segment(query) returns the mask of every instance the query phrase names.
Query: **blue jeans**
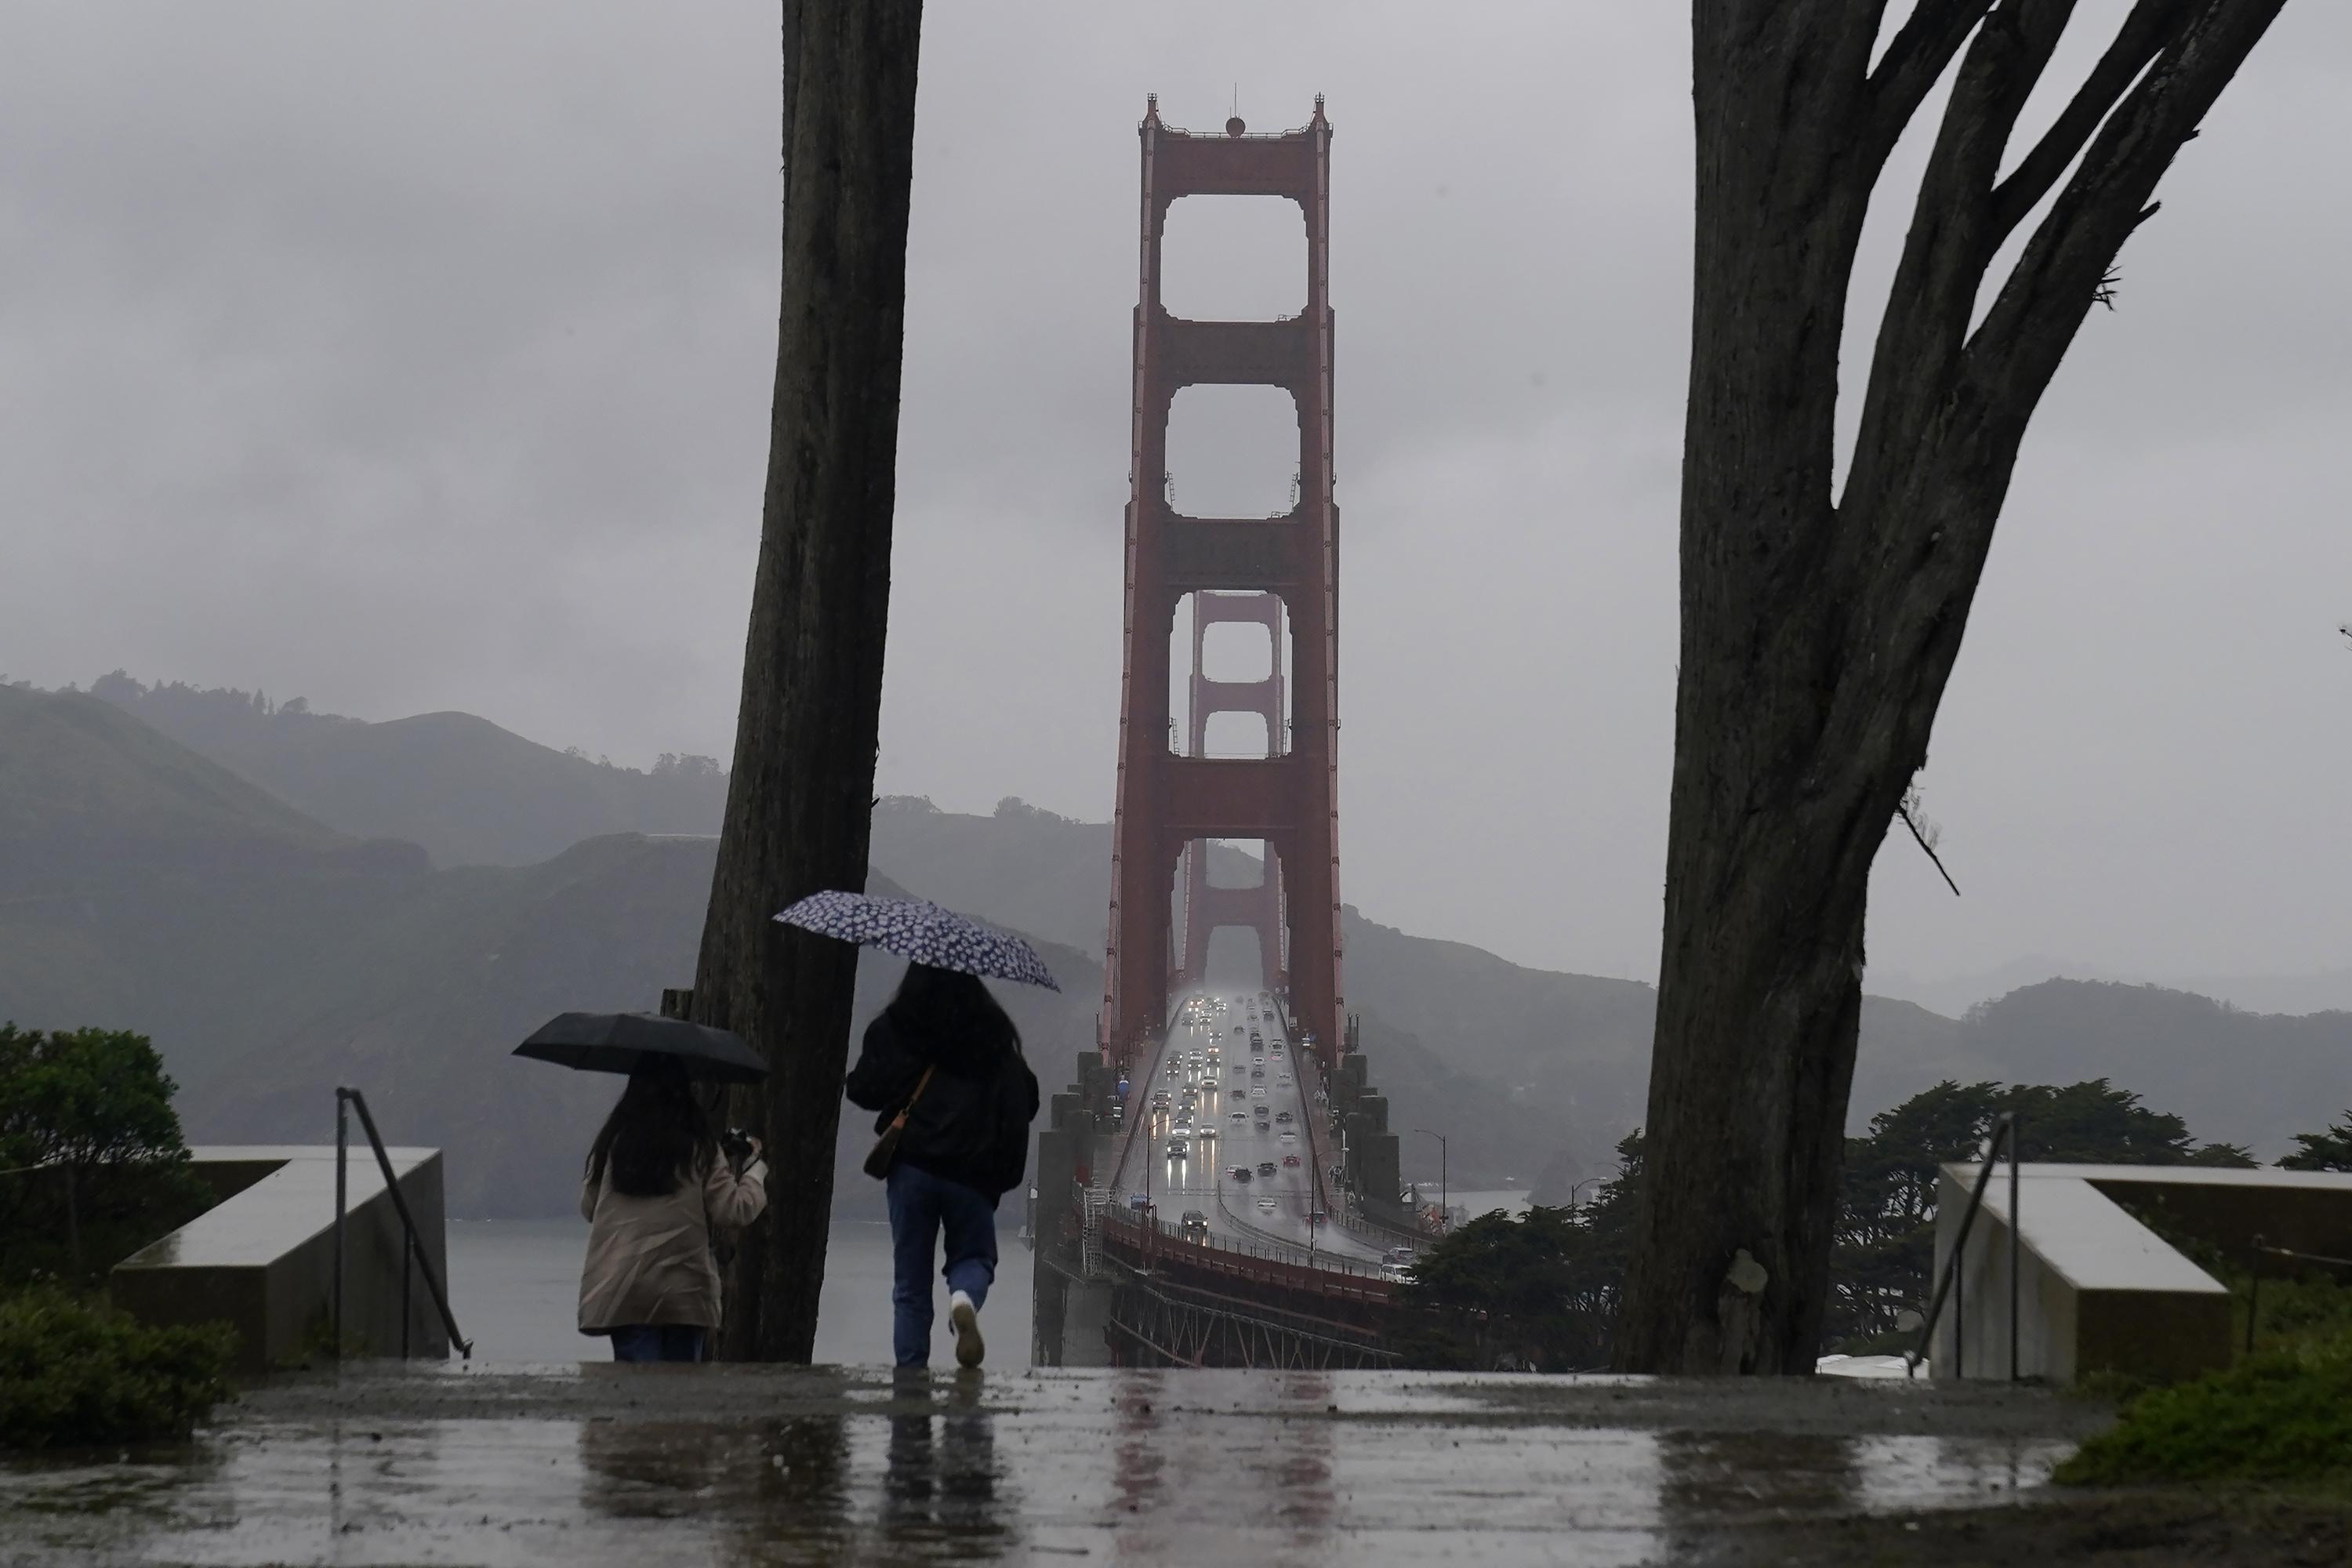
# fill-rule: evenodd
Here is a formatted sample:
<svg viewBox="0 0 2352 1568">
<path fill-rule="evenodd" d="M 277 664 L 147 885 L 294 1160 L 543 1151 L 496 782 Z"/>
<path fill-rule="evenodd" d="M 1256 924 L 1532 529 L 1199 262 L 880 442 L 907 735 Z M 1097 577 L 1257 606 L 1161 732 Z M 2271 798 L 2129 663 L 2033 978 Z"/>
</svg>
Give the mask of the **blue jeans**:
<svg viewBox="0 0 2352 1568">
<path fill-rule="evenodd" d="M 628 1325 L 613 1329 L 611 1335 L 615 1363 L 685 1362 L 702 1362 L 707 1331 L 699 1326 L 674 1325 Z"/>
<path fill-rule="evenodd" d="M 940 1234 L 944 1229 L 946 1262 L 941 1271 L 950 1289 L 965 1291 L 978 1309 L 984 1302 L 997 1263 L 994 1202 L 978 1189 L 935 1175 L 902 1162 L 893 1166 L 886 1186 L 894 1254 L 893 1341 L 896 1363 L 904 1368 L 927 1366 L 934 1311 L 929 1273 Z"/>
</svg>

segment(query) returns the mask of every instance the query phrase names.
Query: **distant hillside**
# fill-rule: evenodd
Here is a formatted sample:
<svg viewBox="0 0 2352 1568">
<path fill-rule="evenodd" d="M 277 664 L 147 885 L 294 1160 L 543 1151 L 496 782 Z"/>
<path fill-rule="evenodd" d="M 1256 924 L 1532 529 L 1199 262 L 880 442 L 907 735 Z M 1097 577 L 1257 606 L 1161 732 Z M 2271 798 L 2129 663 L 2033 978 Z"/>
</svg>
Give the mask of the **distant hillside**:
<svg viewBox="0 0 2352 1568">
<path fill-rule="evenodd" d="M 367 804 L 435 819 L 443 845 L 519 843 L 522 826 L 645 803 L 648 778 L 555 753 L 460 714 L 373 726 L 290 711 L 254 697 L 165 688 L 155 712 L 197 713 L 213 747 L 309 776 L 341 816 L 309 815 L 134 718 L 160 700 L 147 688 L 130 703 L 0 687 L 0 1016 L 37 1027 L 104 1022 L 151 1032 L 180 1082 L 194 1137 L 306 1141 L 328 1136 L 335 1082 L 367 1088 L 393 1135 L 446 1145 L 455 1213 L 522 1215 L 566 1208 L 580 1148 L 617 1084 L 509 1060 L 511 1043 L 558 1010 L 651 1006 L 662 987 L 689 983 L 715 847 L 711 839 L 594 833 L 529 865 L 435 868 L 415 843 L 363 836 Z M 1437 1146 L 1412 1128 L 1445 1133 L 1457 1189 L 1606 1170 L 1614 1142 L 1643 1119 L 1654 991 L 1637 983 L 1527 969 L 1467 945 L 1412 936 L 1347 910 L 1346 984 L 1412 1178 L 1437 1176 Z M 2273 1018 L 2153 988 L 2051 981 L 1953 1019 L 1906 1002 L 1866 998 L 1852 1123 L 1946 1077 L 2050 1082 L 2102 1075 L 2185 1117 L 2198 1138 L 2246 1142 L 2271 1155 L 2352 1101 L 2352 1014 Z M 1042 1080 L 1057 1089 L 1094 1036 L 1110 833 L 1009 801 L 984 817 L 895 798 L 877 806 L 872 854 L 878 889 L 894 883 L 1039 938 L 1066 989 L 1059 997 L 1006 987 Z M 861 1022 L 893 978 L 878 963 L 860 971 Z M 1221 882 L 1255 875 L 1255 860 L 1223 848 L 1213 870 Z M 604 805 L 573 788 L 583 779 L 623 782 Z M 544 777 L 562 780 L 543 814 L 530 808 Z M 870 1184 L 847 1180 L 845 1202 L 871 1205 Z M 854 1157 L 867 1133 L 853 1117 L 843 1151 Z"/>
<path fill-rule="evenodd" d="M 1455 1173 L 1472 1181 L 1528 1180 L 1553 1163 L 1605 1171 L 1615 1142 L 1644 1117 L 1655 990 L 1646 984 L 1526 968 L 1469 945 L 1412 935 L 1346 910 L 1346 1003 L 1361 1018 L 1375 1079 L 1391 1095 L 1393 1123 L 1447 1132 Z M 2271 1156 L 2352 1101 L 2352 1014 L 2285 1018 L 2242 1013 L 2179 991 L 2059 981 L 2030 987 L 1956 1020 L 1908 1001 L 1866 996 L 1849 1124 L 1859 1131 L 1874 1114 L 1944 1079 L 2051 1082 L 2104 1076 L 2187 1118 L 2199 1139 L 2247 1142 Z M 896 798 L 877 807 L 872 854 L 877 867 L 905 884 L 987 917 L 1099 949 L 1108 878 L 1109 830 L 1004 803 L 992 817 L 942 813 L 927 801 Z M 1407 1137 L 1403 1152 L 1408 1175 L 1434 1181 L 1438 1162 L 1433 1139 Z M 1233 880 L 1255 862 L 1229 849 L 1216 874 Z"/>
<path fill-rule="evenodd" d="M 194 1141 L 318 1142 L 331 1135 L 335 1085 L 364 1088 L 389 1137 L 446 1147 L 452 1213 L 513 1215 L 564 1212 L 575 1199 L 579 1159 L 619 1081 L 513 1059 L 510 1047 L 556 1012 L 651 1007 L 664 986 L 690 984 L 716 846 L 709 840 L 612 836 L 583 841 L 540 866 L 434 870 L 416 846 L 334 835 L 100 700 L 0 689 L 0 1016 L 37 1028 L 104 1023 L 150 1033 L 179 1084 L 186 1130 Z M 1086 954 L 1045 944 L 1065 994 L 1003 987 L 1040 1077 L 1057 1089 L 1091 1036 L 1101 971 Z M 855 1166 L 871 1132 L 853 1116 L 844 1133 L 843 1202 L 866 1211 L 879 1201 Z M 882 1002 L 899 965 L 881 958 L 860 965 L 858 1026 Z"/>
<path fill-rule="evenodd" d="M 1971 1010 L 1959 1033 L 1964 1047 L 1989 1068 L 1982 1076 L 2057 1083 L 2103 1075 L 2139 1093 L 2155 1108 L 2182 1114 L 2199 1139 L 2251 1144 L 2263 1157 L 2276 1157 L 2295 1131 L 2316 1131 L 2352 1103 L 2352 1013 L 2330 1012 L 2294 1016 L 2244 1012 L 2200 995 L 2147 985 L 2056 980 L 2024 988 Z"/>
<path fill-rule="evenodd" d="M 305 1004 L 278 1015 L 277 1028 L 215 1061 L 184 1098 L 193 1134 L 227 1141 L 274 1141 L 330 1113 L 337 1081 L 364 1086 L 381 1120 L 407 1138 L 448 1149 L 452 1210 L 476 1215 L 558 1214 L 576 1202 L 579 1160 L 620 1084 L 613 1076 L 574 1073 L 511 1057 L 512 1047 L 557 1011 L 646 1008 L 665 986 L 691 983 L 716 846 L 709 841 L 618 836 L 587 841 L 541 867 L 449 871 L 353 931 L 305 991 Z M 997 988 L 1021 1026 L 1033 1068 L 1055 1089 L 1069 1077 L 1076 1050 L 1091 1042 L 1092 999 L 1100 974 L 1081 954 L 1047 947 L 1046 958 L 1068 989 L 1061 997 L 1021 986 Z M 836 1185 L 841 1206 L 879 1215 L 878 1191 L 856 1168 L 873 1134 L 856 1110 L 846 1108 Z M 859 1030 L 886 1000 L 903 965 L 882 954 L 861 960 L 855 1027 Z M 873 891 L 898 890 L 877 878 Z"/>
<path fill-rule="evenodd" d="M 266 842 L 321 847 L 340 842 L 340 836 L 228 770 L 171 742 L 154 730 L 94 697 L 0 685 L 0 842 L 22 856 L 41 849 L 129 838 L 150 847 Z"/>
<path fill-rule="evenodd" d="M 1369 920 L 1350 906 L 1344 913 L 1346 1003 L 1360 1018 L 1376 1083 L 1390 1096 L 1394 1125 L 1444 1131 L 1452 1143 L 1452 1166 L 1465 1185 L 1529 1180 L 1555 1160 L 1605 1170 L 1610 1150 L 1643 1116 L 1655 989 L 1641 983 L 1528 969 L 1466 944 L 1418 937 Z M 1109 877 L 1109 826 L 1075 822 L 1008 799 L 989 817 L 943 812 L 923 798 L 888 797 L 876 807 L 871 858 L 879 870 L 954 907 L 1100 952 Z M 1973 1060 L 1959 1045 L 1960 1025 L 1909 1005 L 1874 998 L 1865 1004 L 1864 1062 L 1857 1075 L 1854 1123 L 1937 1079 L 1936 1062 L 1961 1071 Z M 1402 1152 L 1408 1176 L 1435 1181 L 1440 1163 L 1434 1140 L 1407 1136 Z M 1212 872 L 1220 881 L 1247 881 L 1258 874 L 1255 859 L 1223 847 Z"/>
<path fill-rule="evenodd" d="M 548 859 L 585 838 L 619 832 L 709 834 L 717 832 L 725 800 L 726 772 L 709 757 L 666 757 L 649 773 L 617 766 L 534 743 L 473 715 L 442 711 L 380 723 L 312 712 L 299 698 L 275 705 L 263 694 L 229 689 L 200 689 L 176 683 L 146 686 L 119 670 L 94 682 L 90 692 L 319 820 L 352 837 L 401 838 L 422 846 L 436 865 L 529 865 Z"/>
</svg>

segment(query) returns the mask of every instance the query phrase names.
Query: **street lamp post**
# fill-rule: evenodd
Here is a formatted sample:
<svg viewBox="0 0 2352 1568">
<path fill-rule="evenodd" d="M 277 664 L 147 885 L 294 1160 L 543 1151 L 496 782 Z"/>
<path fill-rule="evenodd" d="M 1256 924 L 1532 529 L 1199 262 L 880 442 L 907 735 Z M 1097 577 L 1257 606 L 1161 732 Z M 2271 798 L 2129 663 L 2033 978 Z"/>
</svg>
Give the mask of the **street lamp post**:
<svg viewBox="0 0 2352 1568">
<path fill-rule="evenodd" d="M 1444 1234 L 1450 1227 L 1450 1198 L 1447 1177 L 1448 1161 L 1448 1142 L 1445 1136 L 1428 1129 L 1415 1128 L 1414 1131 L 1435 1138 L 1439 1142 L 1441 1149 L 1441 1205 L 1440 1235 Z"/>
</svg>

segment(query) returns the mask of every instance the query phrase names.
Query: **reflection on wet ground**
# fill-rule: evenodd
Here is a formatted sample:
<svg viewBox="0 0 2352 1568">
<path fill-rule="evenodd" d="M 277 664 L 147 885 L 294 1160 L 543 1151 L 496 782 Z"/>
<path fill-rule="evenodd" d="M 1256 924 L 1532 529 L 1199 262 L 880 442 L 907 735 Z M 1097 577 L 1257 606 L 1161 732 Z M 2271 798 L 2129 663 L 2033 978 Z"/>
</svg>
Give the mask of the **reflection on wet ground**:
<svg viewBox="0 0 2352 1568">
<path fill-rule="evenodd" d="M 1136 1372 L 896 1376 L 887 1372 L 732 1368 L 590 1368 L 575 1373 L 420 1372 L 386 1367 L 259 1389 L 184 1450 L 0 1467 L 0 1554 L 12 1563 L 381 1563 L 774 1564 L 1110 1561 L 1378 1564 L 1433 1562 L 1646 1563 L 1703 1552 L 1759 1521 L 2001 1500 L 2035 1486 L 2100 1412 L 2042 1394 L 1828 1383 L 1799 1386 L 1560 1379 L 1446 1379 L 1403 1374 Z"/>
</svg>

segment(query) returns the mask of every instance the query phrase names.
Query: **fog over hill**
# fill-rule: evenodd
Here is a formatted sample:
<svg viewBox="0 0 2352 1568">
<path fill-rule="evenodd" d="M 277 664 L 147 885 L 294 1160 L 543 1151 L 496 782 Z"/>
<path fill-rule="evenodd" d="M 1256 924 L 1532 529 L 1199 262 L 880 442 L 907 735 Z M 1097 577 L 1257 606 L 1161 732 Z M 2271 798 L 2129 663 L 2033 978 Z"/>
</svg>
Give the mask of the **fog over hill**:
<svg viewBox="0 0 2352 1568">
<path fill-rule="evenodd" d="M 0 687 L 0 1016 L 34 1027 L 106 1024 L 151 1033 L 179 1081 L 191 1135 L 203 1140 L 313 1141 L 330 1136 L 334 1083 L 365 1087 L 392 1137 L 447 1147 L 454 1213 L 557 1213 L 570 1205 L 581 1150 L 616 1084 L 511 1059 L 510 1046 L 557 1010 L 642 1008 L 690 978 L 709 885 L 721 775 L 618 770 L 539 746 L 464 714 L 375 726 L 310 714 L 247 694 L 140 687 L 129 700 Z M 1414 936 L 1347 910 L 1346 995 L 1400 1131 L 1409 1177 L 1435 1180 L 1438 1148 L 1415 1127 L 1446 1133 L 1456 1188 L 1599 1173 L 1643 1110 L 1654 991 L 1642 983 L 1528 969 L 1468 945 Z M 2352 1100 L 2352 1016 L 2266 1016 L 2158 987 L 2048 980 L 1955 1018 L 1880 995 L 1865 999 L 1853 1122 L 1944 1078 L 2053 1082 L 2103 1075 L 2188 1118 L 2198 1138 L 2245 1142 L 2268 1157 Z M 877 804 L 872 853 L 877 891 L 899 886 L 1033 935 L 1066 986 L 1061 997 L 1006 986 L 1041 1079 L 1057 1089 L 1094 1035 L 1110 831 L 1006 800 L 989 816 L 947 813 L 917 797 Z M 853 1163 L 866 1131 L 854 1115 L 845 1130 L 844 1203 L 873 1203 Z M 886 994 L 894 966 L 878 960 L 860 969 L 859 1024 Z M 1218 881 L 1253 879 L 1256 862 L 1226 846 L 1212 864 Z M 531 847 L 566 821 L 595 829 L 532 861 Z M 680 837 L 605 829 L 627 812 L 646 812 Z M 436 849 L 383 833 L 386 822 L 422 825 Z M 202 745 L 184 745 L 145 721 L 160 713 Z"/>
</svg>

